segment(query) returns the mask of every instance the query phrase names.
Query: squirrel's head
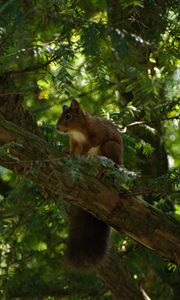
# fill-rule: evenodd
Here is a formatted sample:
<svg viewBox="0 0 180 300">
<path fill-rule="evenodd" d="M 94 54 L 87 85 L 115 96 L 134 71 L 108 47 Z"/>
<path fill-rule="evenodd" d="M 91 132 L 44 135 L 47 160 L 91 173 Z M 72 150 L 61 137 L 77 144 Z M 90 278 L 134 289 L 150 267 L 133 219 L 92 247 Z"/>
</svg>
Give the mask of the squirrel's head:
<svg viewBox="0 0 180 300">
<path fill-rule="evenodd" d="M 76 100 L 72 100 L 71 104 L 69 107 L 65 105 L 63 107 L 63 111 L 58 121 L 56 126 L 57 130 L 58 130 L 64 133 L 70 133 L 74 131 L 82 131 L 84 126 L 85 114 L 83 110 L 81 109 L 80 105 Z"/>
</svg>

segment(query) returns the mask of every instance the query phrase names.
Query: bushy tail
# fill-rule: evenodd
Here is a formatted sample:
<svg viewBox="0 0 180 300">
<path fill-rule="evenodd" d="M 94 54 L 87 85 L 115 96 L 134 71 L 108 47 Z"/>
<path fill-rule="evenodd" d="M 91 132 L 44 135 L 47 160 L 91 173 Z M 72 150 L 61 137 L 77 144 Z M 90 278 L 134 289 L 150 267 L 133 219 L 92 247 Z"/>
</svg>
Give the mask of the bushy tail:
<svg viewBox="0 0 180 300">
<path fill-rule="evenodd" d="M 68 263 L 73 268 L 81 270 L 87 270 L 95 268 L 102 263 L 107 253 L 109 240 L 110 230 L 108 225 L 102 221 L 98 220 L 92 215 L 79 208 L 73 207 L 70 214 L 70 222 L 69 235 L 67 243 L 67 248 L 65 256 Z"/>
</svg>

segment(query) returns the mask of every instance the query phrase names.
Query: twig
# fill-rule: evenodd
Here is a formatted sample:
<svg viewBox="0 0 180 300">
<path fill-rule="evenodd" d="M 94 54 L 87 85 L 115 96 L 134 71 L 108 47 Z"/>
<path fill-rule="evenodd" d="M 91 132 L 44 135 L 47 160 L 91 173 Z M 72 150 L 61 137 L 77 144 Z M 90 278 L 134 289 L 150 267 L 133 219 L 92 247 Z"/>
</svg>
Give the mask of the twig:
<svg viewBox="0 0 180 300">
<path fill-rule="evenodd" d="M 137 121 L 133 122 L 121 127 L 122 126 L 118 126 L 121 132 L 126 132 L 127 130 L 127 128 L 132 127 L 138 125 L 143 125 L 148 124 L 159 123 L 157 122 L 161 121 L 176 120 L 174 119 L 179 120 L 180 120 L 180 115 L 175 115 L 177 116 L 171 117 L 161 118 L 152 120 L 142 121 Z"/>
</svg>

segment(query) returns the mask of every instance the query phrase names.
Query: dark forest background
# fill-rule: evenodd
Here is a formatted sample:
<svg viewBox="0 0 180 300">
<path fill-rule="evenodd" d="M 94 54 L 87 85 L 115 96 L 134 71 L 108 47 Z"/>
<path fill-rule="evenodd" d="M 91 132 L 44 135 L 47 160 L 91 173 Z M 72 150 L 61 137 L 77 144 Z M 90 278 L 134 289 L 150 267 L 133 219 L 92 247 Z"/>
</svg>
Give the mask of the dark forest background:
<svg viewBox="0 0 180 300">
<path fill-rule="evenodd" d="M 67 139 L 56 133 L 55 126 L 63 105 L 69 105 L 72 99 L 77 99 L 86 111 L 94 115 L 104 116 L 117 124 L 124 141 L 124 164 L 127 169 L 136 173 L 141 177 L 141 191 L 137 196 L 138 200 L 144 200 L 167 215 L 180 220 L 180 198 L 178 193 L 180 157 L 179 113 L 180 109 L 179 89 L 180 83 L 179 59 L 180 49 L 179 45 L 180 33 L 179 13 L 180 9 L 179 1 L 169 0 L 165 1 L 159 0 L 78 0 L 33 0 L 4 1 L 0 0 L 0 117 L 15 124 L 28 131 L 41 136 L 53 147 L 66 153 Z M 0 299 L 26 299 L 111 300 L 114 294 L 111 280 L 106 277 L 108 285 L 101 272 L 84 273 L 74 272 L 63 265 L 63 256 L 67 232 L 67 209 L 61 193 L 56 199 L 45 193 L 40 185 L 28 178 L 28 170 L 23 177 L 19 169 L 13 169 L 3 161 L 4 154 L 11 161 L 11 148 L 14 144 L 8 142 L 4 145 L 1 140 L 0 194 Z M 121 260 L 125 271 L 134 283 L 137 291 L 141 291 L 142 299 L 163 300 L 179 300 L 180 290 L 179 268 L 175 262 L 168 260 L 125 235 L 112 230 L 112 243 L 116 253 L 112 254 L 116 266 Z M 116 284 L 119 288 L 119 296 L 114 295 L 114 299 L 133 300 L 138 299 L 127 294 L 125 299 L 120 292 L 123 286 L 130 288 L 132 281 L 121 282 L 121 271 L 114 269 L 114 273 L 109 270 L 109 276 L 114 276 Z M 70 180 L 76 177 L 76 163 L 71 167 Z M 18 160 L 13 164 L 21 164 Z M 33 144 L 30 150 L 33 154 Z"/>
</svg>

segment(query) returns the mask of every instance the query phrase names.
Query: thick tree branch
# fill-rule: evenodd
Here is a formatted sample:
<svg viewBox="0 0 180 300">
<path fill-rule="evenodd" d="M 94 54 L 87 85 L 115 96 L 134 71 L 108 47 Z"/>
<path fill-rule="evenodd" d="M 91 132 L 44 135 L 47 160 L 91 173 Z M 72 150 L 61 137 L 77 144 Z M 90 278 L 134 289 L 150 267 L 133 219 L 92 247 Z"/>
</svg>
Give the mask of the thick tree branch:
<svg viewBox="0 0 180 300">
<path fill-rule="evenodd" d="M 5 155 L 4 151 L 1 151 L 1 158 L 10 162 L 8 163 L 3 162 L 10 169 L 30 177 L 38 183 L 39 181 L 35 179 L 34 175 L 31 177 L 31 172 L 36 169 L 37 170 L 38 165 L 46 163 L 48 164 L 53 161 L 56 165 L 56 161 L 60 159 L 55 157 L 60 155 L 59 151 L 57 151 L 53 148 L 49 149 L 51 153 L 49 158 L 49 154 L 45 153 L 39 153 L 39 149 L 36 154 L 37 144 L 32 150 L 32 146 L 34 142 L 34 138 L 38 136 L 42 137 L 42 133 L 37 126 L 36 122 L 32 118 L 31 114 L 22 106 L 22 98 L 19 97 L 19 95 L 13 95 L 11 92 L 10 95 L 5 95 L 2 97 L 0 97 L 0 113 L 6 120 L 10 121 L 28 131 L 35 134 L 32 140 L 28 138 L 29 132 L 28 133 L 26 141 L 27 143 L 24 144 L 24 131 L 22 131 L 23 135 L 21 140 L 19 134 L 17 139 L 15 138 L 18 143 L 14 143 L 15 149 L 14 147 L 15 155 L 17 150 L 18 161 L 12 158 Z M 129 298 L 123 293 L 126 293 L 126 289 L 119 290 L 119 298 L 123 299 L 132 300 L 130 299 L 137 300 L 144 299 L 134 279 L 129 276 L 126 270 L 123 266 L 119 266 L 121 267 L 116 271 L 120 270 L 121 274 L 117 273 L 117 277 L 116 282 L 119 286 L 118 278 L 120 277 L 122 286 L 126 286 L 128 285 L 126 281 L 131 285 L 132 289 L 128 294 Z M 14 131 L 10 128 L 4 132 L 2 129 L 1 133 L 5 138 L 3 144 L 6 140 L 11 143 L 14 139 L 11 135 Z M 116 290 L 114 290 L 114 286 L 105 273 L 102 273 L 101 276 L 104 280 L 111 291 L 113 295 L 116 294 Z M 48 196 L 50 199 L 54 197 L 59 198 L 60 194 L 54 196 L 54 185 L 57 185 L 57 181 L 53 183 L 51 180 L 52 186 L 48 188 L 53 190 L 52 191 L 48 190 Z M 3 78 L 6 82 L 6 86 L 9 87 L 10 86 L 8 78 Z M 107 265 L 108 271 L 113 270 L 113 265 Z M 32 156 L 28 154 L 28 149 L 35 152 L 31 152 Z M 6 150 L 12 147 L 6 144 Z M 8 88 L 4 90 L 6 94 L 8 89 Z M 49 167 L 44 166 L 47 171 Z M 46 179 L 49 180 L 48 173 Z M 22 152 L 25 147 L 25 153 Z M 20 151 L 22 156 L 19 157 Z M 44 149 L 48 146 L 45 143 L 45 148 Z M 63 160 L 64 154 L 61 157 Z M 35 169 L 34 168 L 35 164 L 36 165 Z M 39 147 L 41 147 L 40 143 Z"/>
<path fill-rule="evenodd" d="M 103 168 L 101 163 L 96 169 L 96 176 L 88 174 L 88 170 L 92 169 L 93 159 L 95 164 L 97 163 L 96 158 L 71 158 L 53 148 L 45 141 L 39 137 L 28 132 L 1 118 L 0 123 L 0 141 L 6 145 L 7 152 L 1 151 L 1 156 L 0 163 L 1 165 L 26 176 L 40 184 L 51 198 L 56 198 L 60 195 L 67 201 L 72 204 L 77 205 L 87 210 L 113 227 L 117 230 L 126 234 L 147 247 L 154 250 L 161 255 L 172 261 L 180 263 L 180 223 L 147 203 L 131 197 L 119 192 L 118 188 L 110 188 L 104 182 L 112 181 L 112 174 L 108 174 L 108 168 Z M 76 173 L 79 176 L 71 177 L 75 165 L 76 167 Z M 118 171 L 123 176 L 124 169 Z"/>
</svg>

